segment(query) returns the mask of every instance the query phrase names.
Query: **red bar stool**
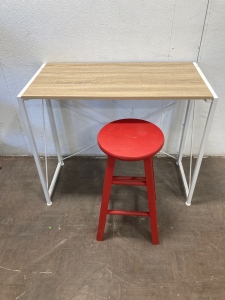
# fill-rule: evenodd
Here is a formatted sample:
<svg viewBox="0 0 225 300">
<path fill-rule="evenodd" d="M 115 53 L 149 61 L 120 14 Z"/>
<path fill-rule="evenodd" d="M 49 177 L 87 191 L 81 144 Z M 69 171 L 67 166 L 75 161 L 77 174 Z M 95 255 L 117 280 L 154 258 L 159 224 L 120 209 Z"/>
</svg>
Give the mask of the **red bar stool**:
<svg viewBox="0 0 225 300">
<path fill-rule="evenodd" d="M 147 121 L 136 119 L 122 119 L 110 123 L 104 126 L 100 131 L 98 135 L 98 144 L 100 148 L 108 157 L 103 189 L 102 200 L 100 212 L 97 236 L 97 241 L 102 241 L 104 238 L 104 231 L 107 214 L 116 215 L 141 216 L 150 217 L 150 228 L 152 235 L 152 244 L 159 244 L 157 224 L 156 201 L 153 166 L 153 157 L 162 147 L 164 143 L 164 136 L 161 130 L 155 125 Z M 108 210 L 111 187 L 112 184 L 146 186 L 147 190 L 149 211 L 147 212 L 134 211 L 116 210 Z M 117 159 L 127 161 L 135 161 L 144 160 L 145 177 L 113 176 L 115 161 Z"/>
</svg>

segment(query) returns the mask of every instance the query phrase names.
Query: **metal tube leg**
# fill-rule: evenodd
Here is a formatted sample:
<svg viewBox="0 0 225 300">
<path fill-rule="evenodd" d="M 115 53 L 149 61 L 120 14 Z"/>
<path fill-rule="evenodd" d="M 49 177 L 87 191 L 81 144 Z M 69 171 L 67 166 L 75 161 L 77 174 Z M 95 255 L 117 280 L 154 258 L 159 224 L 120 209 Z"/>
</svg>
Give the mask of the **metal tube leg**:
<svg viewBox="0 0 225 300">
<path fill-rule="evenodd" d="M 191 112 L 193 108 L 193 101 L 189 100 L 188 101 L 185 117 L 182 133 L 180 144 L 178 155 L 177 162 L 178 165 L 182 160 L 185 144 L 187 135 L 188 127 L 190 120 L 191 116 Z"/>
<path fill-rule="evenodd" d="M 190 206 L 191 204 L 192 198 L 197 180 L 201 164 L 204 152 L 205 146 L 209 132 L 212 122 L 216 107 L 218 100 L 219 99 L 214 99 L 211 104 L 209 111 L 208 116 L 205 127 L 201 143 L 198 156 L 195 167 L 191 183 L 188 196 L 186 203 L 186 205 Z"/>
<path fill-rule="evenodd" d="M 54 142 L 57 155 L 58 159 L 58 162 L 62 165 L 60 166 L 64 165 L 64 163 L 61 155 L 61 151 L 60 147 L 59 140 L 56 127 L 53 111 L 52 107 L 51 100 L 44 100 L 46 101 L 46 105 L 50 122 L 50 124 L 52 132 Z"/>
<path fill-rule="evenodd" d="M 41 165 L 37 149 L 36 144 L 34 138 L 29 120 L 24 102 L 21 98 L 18 97 L 18 101 L 22 116 L 27 132 L 28 136 L 31 146 L 34 158 L 39 175 L 43 190 L 47 204 L 48 205 L 50 206 L 52 203 L 49 195 L 48 190 L 45 179 L 43 171 Z"/>
</svg>

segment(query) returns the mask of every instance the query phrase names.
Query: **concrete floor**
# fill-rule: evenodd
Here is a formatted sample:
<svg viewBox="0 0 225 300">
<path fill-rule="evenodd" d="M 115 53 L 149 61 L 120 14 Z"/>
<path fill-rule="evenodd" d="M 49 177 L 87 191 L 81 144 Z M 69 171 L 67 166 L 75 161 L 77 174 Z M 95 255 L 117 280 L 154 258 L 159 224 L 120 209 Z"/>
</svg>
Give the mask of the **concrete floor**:
<svg viewBox="0 0 225 300">
<path fill-rule="evenodd" d="M 105 164 L 105 159 L 85 158 L 71 159 L 65 162 L 53 198 L 53 205 L 49 208 L 45 203 L 36 169 L 32 158 L 1 157 L 0 162 L 0 243 L 0 300 L 7 300 L 77 300 L 99 300 L 103 299 L 120 300 L 140 300 L 144 299 L 181 300 L 225 300 L 225 294 L 225 158 L 204 158 L 192 206 L 188 207 L 184 204 L 185 198 L 178 171 L 172 158 L 155 158 L 155 169 L 160 246 L 151 245 L 149 230 L 149 220 L 145 218 L 116 216 L 108 216 L 104 242 L 95 241 Z M 146 209 L 147 202 L 145 189 L 141 187 L 115 186 L 112 191 L 111 204 L 113 208 L 138 209 Z M 120 163 L 116 165 L 116 174 L 143 175 L 141 163 Z M 50 159 L 49 168 L 51 174 L 56 163 L 55 159 Z"/>
</svg>

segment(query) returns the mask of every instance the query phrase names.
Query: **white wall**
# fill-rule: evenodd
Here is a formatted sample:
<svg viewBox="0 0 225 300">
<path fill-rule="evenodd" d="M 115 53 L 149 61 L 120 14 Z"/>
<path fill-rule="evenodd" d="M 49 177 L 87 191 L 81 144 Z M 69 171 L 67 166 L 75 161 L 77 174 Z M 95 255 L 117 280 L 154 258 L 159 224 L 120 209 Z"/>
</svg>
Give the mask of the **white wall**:
<svg viewBox="0 0 225 300">
<path fill-rule="evenodd" d="M 20 116 L 16 96 L 41 65 L 45 62 L 60 62 L 155 61 L 194 61 L 198 60 L 200 66 L 217 93 L 220 99 L 206 148 L 206 155 L 225 155 L 225 87 L 225 56 L 225 0 L 161 0 L 127 0 L 123 1 L 115 0 L 69 0 L 65 1 L 55 0 L 6 1 L 2 0 L 0 11 L 0 143 L 0 155 L 30 155 L 31 151 L 23 123 Z M 96 144 L 96 135 L 103 124 L 111 120 L 123 117 L 131 117 L 144 118 L 154 122 L 161 127 L 167 139 L 163 150 L 172 153 L 176 153 L 178 149 L 178 142 L 177 138 L 181 133 L 181 128 L 184 111 L 184 103 L 178 103 L 174 101 L 106 101 L 108 102 L 87 100 L 58 103 L 54 105 L 63 154 L 79 151 Z M 42 112 L 41 101 L 27 101 L 27 105 L 39 151 L 44 154 Z M 194 154 L 197 151 L 209 105 L 202 101 L 197 103 L 196 110 Z M 46 121 L 48 145 L 47 149 L 51 156 L 55 154 L 47 119 Z M 84 154 L 96 154 L 101 153 L 96 145 L 82 152 Z M 186 154 L 190 153 L 187 145 Z"/>
</svg>

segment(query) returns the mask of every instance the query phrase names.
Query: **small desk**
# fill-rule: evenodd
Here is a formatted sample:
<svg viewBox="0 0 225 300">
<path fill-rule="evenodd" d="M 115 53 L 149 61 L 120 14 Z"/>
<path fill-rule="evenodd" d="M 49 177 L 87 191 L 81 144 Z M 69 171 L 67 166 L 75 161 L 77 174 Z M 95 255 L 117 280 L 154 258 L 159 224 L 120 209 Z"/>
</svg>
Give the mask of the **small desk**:
<svg viewBox="0 0 225 300">
<path fill-rule="evenodd" d="M 53 99 L 57 100 L 86 99 L 100 99 L 105 101 L 113 99 L 154 100 L 158 99 L 163 100 L 171 99 L 181 101 L 188 100 L 177 161 L 184 186 L 187 199 L 186 204 L 190 206 L 204 152 L 205 145 L 212 121 L 218 98 L 214 91 L 197 64 L 198 63 L 186 62 L 184 63 L 51 63 L 43 64 L 17 97 L 24 122 L 31 145 L 35 161 L 45 196 L 48 205 L 52 205 L 51 197 L 60 169 L 63 164 L 51 101 Z M 34 99 L 45 99 L 58 160 L 58 164 L 56 170 L 49 188 L 47 186 L 41 165 L 36 145 L 27 113 L 25 104 L 26 100 L 31 100 Z M 193 108 L 193 100 L 205 100 L 211 102 L 208 116 L 205 127 L 197 160 L 190 185 L 188 186 L 182 163 L 182 159 L 188 126 Z"/>
</svg>

